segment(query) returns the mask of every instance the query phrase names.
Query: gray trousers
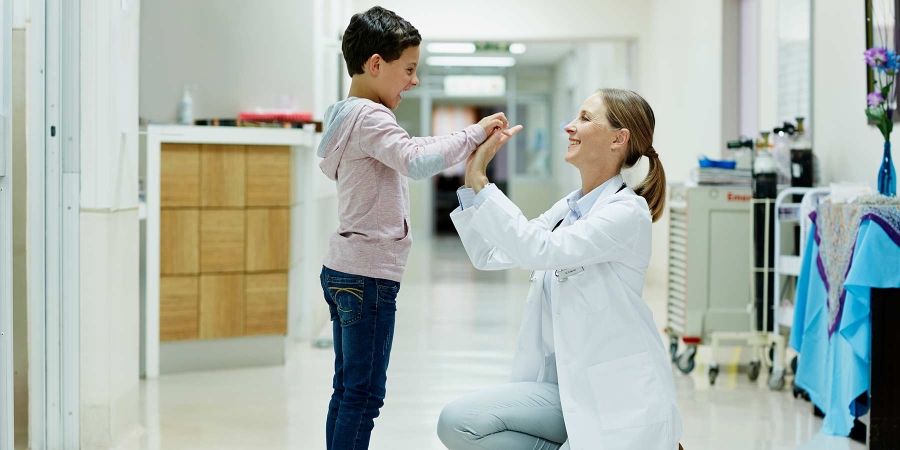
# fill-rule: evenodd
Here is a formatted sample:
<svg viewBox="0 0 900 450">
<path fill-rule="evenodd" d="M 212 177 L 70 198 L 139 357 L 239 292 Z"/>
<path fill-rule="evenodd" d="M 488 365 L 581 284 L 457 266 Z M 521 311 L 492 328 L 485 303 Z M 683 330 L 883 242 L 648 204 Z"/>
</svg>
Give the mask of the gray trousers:
<svg viewBox="0 0 900 450">
<path fill-rule="evenodd" d="M 466 395 L 448 404 L 441 413 L 438 424 L 438 435 L 444 445 L 450 450 L 559 450 L 567 438 L 558 389 L 558 385 L 550 383 L 521 382 L 502 385 Z"/>
</svg>

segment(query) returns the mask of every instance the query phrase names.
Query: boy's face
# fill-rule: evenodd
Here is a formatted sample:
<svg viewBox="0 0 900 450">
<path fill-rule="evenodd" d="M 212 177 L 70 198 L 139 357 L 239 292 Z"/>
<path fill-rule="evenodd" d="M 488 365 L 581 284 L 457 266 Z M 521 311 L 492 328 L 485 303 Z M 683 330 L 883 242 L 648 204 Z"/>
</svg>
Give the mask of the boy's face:
<svg viewBox="0 0 900 450">
<path fill-rule="evenodd" d="M 416 74 L 420 51 L 419 46 L 413 46 L 404 50 L 400 58 L 389 63 L 382 60 L 380 70 L 376 78 L 377 92 L 381 103 L 393 110 L 397 108 L 402 99 L 401 96 L 402 92 L 410 90 L 413 87 L 418 85 L 419 81 Z"/>
</svg>

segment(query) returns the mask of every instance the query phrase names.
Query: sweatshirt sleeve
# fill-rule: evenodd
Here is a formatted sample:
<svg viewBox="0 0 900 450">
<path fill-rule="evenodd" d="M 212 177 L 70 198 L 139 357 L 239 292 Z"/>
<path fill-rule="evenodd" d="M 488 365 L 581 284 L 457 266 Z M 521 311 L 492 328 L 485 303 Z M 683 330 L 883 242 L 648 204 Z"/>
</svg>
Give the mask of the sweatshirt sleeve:
<svg viewBox="0 0 900 450">
<path fill-rule="evenodd" d="M 461 131 L 445 136 L 411 139 L 406 131 L 397 124 L 395 118 L 386 111 L 374 109 L 362 119 L 358 145 L 365 153 L 402 174 L 416 180 L 420 180 L 436 175 L 446 168 L 464 161 L 487 137 L 483 128 L 475 123 Z"/>
</svg>

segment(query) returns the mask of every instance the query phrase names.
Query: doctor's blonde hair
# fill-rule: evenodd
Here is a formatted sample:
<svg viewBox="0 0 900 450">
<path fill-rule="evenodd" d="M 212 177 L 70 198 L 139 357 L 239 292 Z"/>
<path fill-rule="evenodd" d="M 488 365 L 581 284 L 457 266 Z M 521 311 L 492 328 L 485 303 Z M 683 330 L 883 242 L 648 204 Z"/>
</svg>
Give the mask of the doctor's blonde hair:
<svg viewBox="0 0 900 450">
<path fill-rule="evenodd" d="M 633 91 L 616 89 L 599 89 L 596 94 L 600 95 L 607 110 L 607 119 L 610 125 L 615 128 L 629 130 L 630 134 L 627 152 L 620 168 L 630 168 L 637 164 L 642 156 L 647 158 L 649 163 L 649 172 L 644 181 L 633 190 L 645 199 L 651 211 L 653 223 L 657 221 L 662 217 L 665 208 L 666 188 L 666 177 L 663 167 L 653 146 L 653 136 L 655 125 L 655 116 L 650 106 L 644 98 Z"/>
</svg>

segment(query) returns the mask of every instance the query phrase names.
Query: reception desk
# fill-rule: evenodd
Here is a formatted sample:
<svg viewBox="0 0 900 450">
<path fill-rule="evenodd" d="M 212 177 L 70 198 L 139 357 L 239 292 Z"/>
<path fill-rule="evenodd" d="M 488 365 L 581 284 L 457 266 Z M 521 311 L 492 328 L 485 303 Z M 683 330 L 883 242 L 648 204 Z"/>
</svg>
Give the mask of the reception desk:
<svg viewBox="0 0 900 450">
<path fill-rule="evenodd" d="M 301 325 L 303 314 L 301 295 L 305 274 L 316 270 L 312 255 L 304 255 L 302 250 L 312 248 L 310 230 L 315 230 L 312 214 L 302 214 L 303 206 L 313 204 L 311 180 L 316 161 L 314 125 L 301 129 L 269 129 L 222 127 L 150 126 L 145 131 L 146 222 L 143 246 L 143 369 L 148 379 L 166 373 L 278 364 L 284 361 L 286 339 Z"/>
</svg>

